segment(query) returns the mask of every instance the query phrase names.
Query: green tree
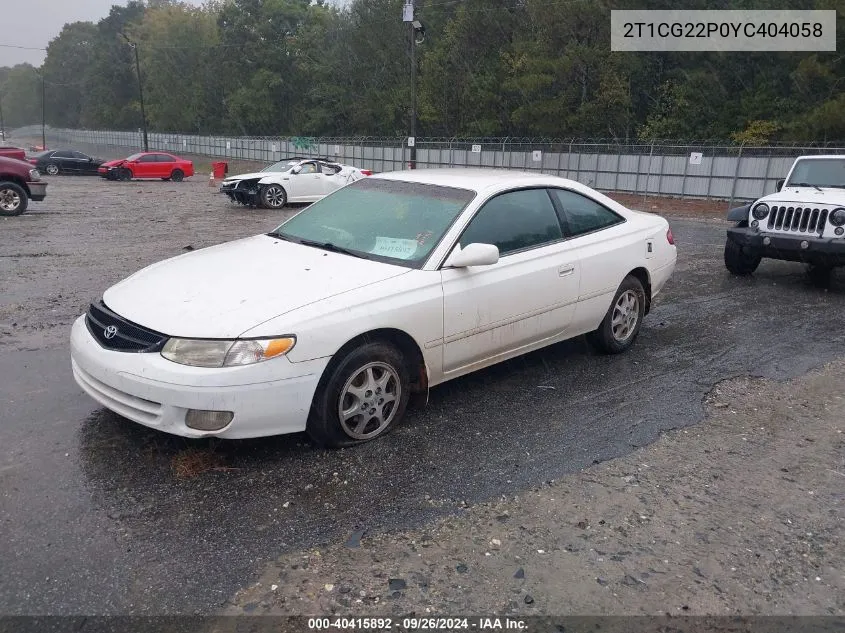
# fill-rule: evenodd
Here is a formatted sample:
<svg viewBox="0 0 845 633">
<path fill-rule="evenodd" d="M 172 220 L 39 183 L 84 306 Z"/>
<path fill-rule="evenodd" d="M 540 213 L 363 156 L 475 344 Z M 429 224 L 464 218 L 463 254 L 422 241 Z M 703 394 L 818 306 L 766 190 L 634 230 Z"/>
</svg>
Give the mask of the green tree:
<svg viewBox="0 0 845 633">
<path fill-rule="evenodd" d="M 219 47 L 220 39 L 216 14 L 213 9 L 174 2 L 160 2 L 148 8 L 139 24 L 132 29 L 132 37 L 138 41 L 144 87 L 147 114 L 150 127 L 154 130 L 202 133 L 219 131 L 224 117 L 223 87 L 216 70 L 224 50 Z"/>
<path fill-rule="evenodd" d="M 92 61 L 96 54 L 97 27 L 89 21 L 66 24 L 58 36 L 50 41 L 42 68 L 45 77 L 46 117 L 49 124 L 60 127 L 78 127 L 82 124 L 84 97 L 93 78 L 90 73 Z"/>
</svg>

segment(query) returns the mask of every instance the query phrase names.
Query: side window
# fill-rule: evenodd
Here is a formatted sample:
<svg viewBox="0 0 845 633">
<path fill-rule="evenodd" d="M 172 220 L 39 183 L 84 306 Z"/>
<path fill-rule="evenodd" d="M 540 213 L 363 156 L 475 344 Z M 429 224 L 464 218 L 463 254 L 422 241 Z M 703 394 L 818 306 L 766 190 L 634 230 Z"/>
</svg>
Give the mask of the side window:
<svg viewBox="0 0 845 633">
<path fill-rule="evenodd" d="M 609 209 L 585 196 L 571 191 L 559 189 L 551 189 L 550 193 L 556 199 L 563 211 L 568 225 L 570 236 L 576 236 L 609 227 L 624 221 L 624 219 Z"/>
<path fill-rule="evenodd" d="M 522 249 L 539 246 L 562 238 L 562 233 L 559 221 L 553 205 L 544 189 L 529 189 L 500 194 L 486 203 L 471 221 L 461 237 L 460 243 L 463 248 L 471 243 L 495 244 L 498 248 L 501 256 Z"/>
<path fill-rule="evenodd" d="M 72 151 L 73 157 L 74 159 L 88 160 L 89 158 L 88 156 L 80 152 L 74 151 L 73 153 Z"/>
<path fill-rule="evenodd" d="M 175 162 L 175 160 L 173 156 L 162 154 L 157 154 L 156 157 L 157 162 L 162 163 L 170 163 Z"/>
<path fill-rule="evenodd" d="M 313 163 L 304 163 L 301 168 L 300 174 L 312 174 L 317 173 L 317 166 Z"/>
<path fill-rule="evenodd" d="M 72 156 L 72 152 L 70 151 L 57 151 L 53 153 L 53 157 L 56 158 L 71 158 Z"/>
<path fill-rule="evenodd" d="M 340 171 L 340 167 L 336 165 L 325 164 L 321 164 L 320 166 L 323 174 L 330 175 L 335 175 Z"/>
<path fill-rule="evenodd" d="M 158 161 L 157 160 L 156 155 L 148 154 L 149 155 L 144 155 L 139 158 L 138 162 L 146 163 L 150 163 Z"/>
</svg>

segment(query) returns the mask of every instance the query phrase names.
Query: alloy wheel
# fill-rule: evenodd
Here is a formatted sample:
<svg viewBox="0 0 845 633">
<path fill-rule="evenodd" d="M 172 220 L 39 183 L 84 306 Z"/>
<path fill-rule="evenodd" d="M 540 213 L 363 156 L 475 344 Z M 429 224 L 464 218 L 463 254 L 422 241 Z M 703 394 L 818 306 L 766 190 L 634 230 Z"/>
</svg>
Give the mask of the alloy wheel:
<svg viewBox="0 0 845 633">
<path fill-rule="evenodd" d="M 344 385 L 340 393 L 338 408 L 338 415 L 342 429 L 350 437 L 357 440 L 365 440 L 370 439 L 382 433 L 394 419 L 401 396 L 401 385 L 399 376 L 395 369 L 388 364 L 381 362 L 373 362 L 365 365 L 354 372 Z"/>
<path fill-rule="evenodd" d="M 639 297 L 635 291 L 629 289 L 622 293 L 618 298 L 614 306 L 611 321 L 611 329 L 614 339 L 620 342 L 624 342 L 632 335 L 636 328 L 639 318 Z"/>
</svg>

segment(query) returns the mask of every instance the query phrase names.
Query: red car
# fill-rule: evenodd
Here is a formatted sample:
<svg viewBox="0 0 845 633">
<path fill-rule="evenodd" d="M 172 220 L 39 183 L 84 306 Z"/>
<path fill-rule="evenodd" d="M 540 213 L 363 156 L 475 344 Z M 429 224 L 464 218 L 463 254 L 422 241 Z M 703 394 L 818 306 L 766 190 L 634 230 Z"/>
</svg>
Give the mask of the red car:
<svg viewBox="0 0 845 633">
<path fill-rule="evenodd" d="M 132 155 L 127 158 L 105 162 L 98 169 L 98 174 L 102 177 L 112 180 L 157 179 L 179 181 L 194 174 L 192 161 L 182 159 L 171 154 L 160 152 L 143 152 Z"/>
</svg>

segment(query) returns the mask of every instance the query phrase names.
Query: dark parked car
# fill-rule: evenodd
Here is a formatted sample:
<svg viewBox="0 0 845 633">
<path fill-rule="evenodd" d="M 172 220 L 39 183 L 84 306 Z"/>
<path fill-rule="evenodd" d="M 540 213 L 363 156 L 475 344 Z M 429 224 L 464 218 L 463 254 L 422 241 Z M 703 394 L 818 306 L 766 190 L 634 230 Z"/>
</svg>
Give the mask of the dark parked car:
<svg viewBox="0 0 845 633">
<path fill-rule="evenodd" d="M 27 208 L 29 199 L 40 201 L 46 197 L 47 184 L 40 181 L 40 174 L 30 163 L 21 160 L 0 156 L 0 216 L 14 216 L 22 214 Z"/>
<path fill-rule="evenodd" d="M 98 169 L 105 160 L 98 158 L 94 158 L 74 150 L 47 150 L 32 155 L 29 159 L 30 163 L 36 166 L 40 171 L 50 175 L 67 174 L 98 175 Z"/>
</svg>

